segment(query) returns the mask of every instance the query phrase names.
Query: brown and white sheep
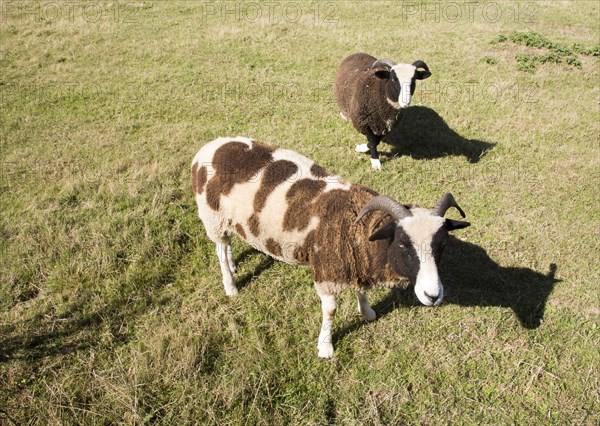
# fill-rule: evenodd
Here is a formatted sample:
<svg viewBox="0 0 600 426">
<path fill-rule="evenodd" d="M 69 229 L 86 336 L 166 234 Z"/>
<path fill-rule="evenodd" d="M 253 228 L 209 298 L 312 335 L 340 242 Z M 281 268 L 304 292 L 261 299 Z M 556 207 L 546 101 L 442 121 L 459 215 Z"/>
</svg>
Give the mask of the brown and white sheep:
<svg viewBox="0 0 600 426">
<path fill-rule="evenodd" d="M 373 285 L 394 286 L 402 283 L 414 285 L 417 298 L 425 305 L 439 305 L 443 296 L 443 288 L 438 272 L 438 265 L 448 231 L 465 227 L 469 223 L 443 218 L 447 209 L 453 205 L 464 215 L 450 194 L 446 194 L 433 210 L 405 206 L 364 186 L 353 184 L 328 172 L 311 160 L 293 151 L 275 148 L 248 138 L 217 138 L 203 146 L 195 156 L 191 165 L 193 186 L 199 214 L 209 238 L 215 243 L 226 294 L 233 297 L 237 292 L 233 276 L 235 269 L 230 243 L 232 235 L 236 235 L 258 250 L 287 263 L 311 266 L 316 290 L 322 301 L 323 321 L 318 342 L 318 356 L 324 358 L 332 357 L 331 327 L 336 309 L 336 296 L 343 288 L 353 288 L 357 292 L 359 311 L 367 321 L 373 321 L 376 316 L 364 292 Z"/>
</svg>

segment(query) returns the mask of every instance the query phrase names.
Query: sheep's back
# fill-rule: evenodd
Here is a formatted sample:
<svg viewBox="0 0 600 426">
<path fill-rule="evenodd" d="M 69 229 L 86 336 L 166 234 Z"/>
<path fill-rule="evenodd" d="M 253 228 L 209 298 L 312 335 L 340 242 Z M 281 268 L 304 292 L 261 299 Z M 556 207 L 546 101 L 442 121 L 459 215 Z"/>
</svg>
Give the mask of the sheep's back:
<svg viewBox="0 0 600 426">
<path fill-rule="evenodd" d="M 345 58 L 340 65 L 336 77 L 334 85 L 334 96 L 341 112 L 348 118 L 351 113 L 352 100 L 355 96 L 357 88 L 366 77 L 366 73 L 377 59 L 365 53 L 356 53 Z"/>
<path fill-rule="evenodd" d="M 311 160 L 293 151 L 274 148 L 253 139 L 239 138 L 220 138 L 205 145 L 195 157 L 192 166 L 192 180 L 200 217 L 214 234 L 236 234 L 256 248 L 278 259 L 291 263 L 306 263 L 307 261 L 296 249 L 304 244 L 307 235 L 319 226 L 326 216 L 325 211 L 316 201 L 325 193 L 335 190 L 348 190 L 352 185 L 339 177 L 331 174 Z"/>
</svg>

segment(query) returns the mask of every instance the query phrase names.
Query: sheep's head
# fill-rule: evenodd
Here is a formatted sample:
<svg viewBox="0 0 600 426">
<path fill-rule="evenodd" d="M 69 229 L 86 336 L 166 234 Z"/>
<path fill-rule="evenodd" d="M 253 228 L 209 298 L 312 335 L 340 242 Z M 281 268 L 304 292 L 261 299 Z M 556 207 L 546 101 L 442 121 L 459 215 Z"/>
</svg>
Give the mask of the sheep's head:
<svg viewBox="0 0 600 426">
<path fill-rule="evenodd" d="M 446 193 L 435 207 L 431 210 L 420 208 L 409 208 L 388 197 L 378 196 L 370 200 L 359 213 L 357 221 L 370 211 L 379 210 L 391 215 L 393 220 L 378 230 L 369 237 L 370 241 L 386 239 L 390 240 L 387 256 L 392 268 L 397 274 L 407 277 L 414 286 L 416 295 L 421 303 L 427 306 L 438 305 L 443 299 L 443 287 L 438 270 L 441 256 L 448 238 L 448 231 L 464 228 L 471 225 L 467 222 L 443 218 L 449 207 L 456 207 L 464 219 L 465 215 L 450 193 Z"/>
<path fill-rule="evenodd" d="M 388 59 L 379 59 L 372 65 L 371 69 L 374 70 L 375 77 L 385 81 L 385 87 L 386 95 L 391 104 L 398 108 L 404 108 L 409 106 L 416 87 L 416 80 L 422 80 L 427 78 L 432 75 L 427 65 L 422 60 L 418 60 L 410 64 L 398 64 Z"/>
</svg>

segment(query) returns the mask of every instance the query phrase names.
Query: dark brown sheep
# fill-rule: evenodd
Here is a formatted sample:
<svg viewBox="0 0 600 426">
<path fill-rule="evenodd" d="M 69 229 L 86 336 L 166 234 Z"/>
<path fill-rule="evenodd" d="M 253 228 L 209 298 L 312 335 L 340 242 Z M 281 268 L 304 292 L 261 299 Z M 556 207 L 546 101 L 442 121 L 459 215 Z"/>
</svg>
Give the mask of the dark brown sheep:
<svg viewBox="0 0 600 426">
<path fill-rule="evenodd" d="M 357 131 L 367 136 L 367 144 L 358 144 L 355 149 L 360 152 L 370 152 L 372 167 L 378 170 L 381 168 L 377 147 L 383 137 L 394 128 L 401 118 L 402 109 L 409 106 L 415 90 L 416 81 L 428 78 L 431 74 L 427 65 L 421 59 L 410 64 L 397 64 L 387 59 L 378 60 L 374 57 L 365 53 L 355 53 L 343 60 L 339 68 L 334 85 L 334 95 L 343 117 L 350 120 Z"/>
</svg>

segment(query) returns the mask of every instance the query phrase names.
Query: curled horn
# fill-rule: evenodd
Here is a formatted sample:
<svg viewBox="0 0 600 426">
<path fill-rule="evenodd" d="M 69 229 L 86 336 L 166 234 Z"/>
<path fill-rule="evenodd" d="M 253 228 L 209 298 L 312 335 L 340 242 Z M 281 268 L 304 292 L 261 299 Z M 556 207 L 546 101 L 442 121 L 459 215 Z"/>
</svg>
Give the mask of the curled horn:
<svg viewBox="0 0 600 426">
<path fill-rule="evenodd" d="M 379 60 L 375 61 L 371 67 L 371 69 L 379 68 L 380 67 L 384 67 L 388 69 L 388 70 L 392 68 L 396 63 L 388 59 L 377 59 Z"/>
<path fill-rule="evenodd" d="M 422 68 L 426 70 L 426 71 L 430 71 L 427 65 L 424 61 L 420 60 L 418 60 L 412 63 L 412 65 L 416 67 L 418 70 L 418 68 Z"/>
<path fill-rule="evenodd" d="M 436 206 L 432 209 L 432 215 L 443 217 L 449 208 L 453 207 L 457 208 L 462 217 L 465 218 L 466 216 L 464 212 L 458 204 L 451 193 L 445 193 L 442 197 Z"/>
<path fill-rule="evenodd" d="M 359 213 L 355 223 L 358 223 L 363 216 L 372 211 L 377 210 L 390 214 L 395 220 L 399 220 L 403 218 L 412 215 L 410 211 L 393 199 L 386 196 L 376 196 L 366 203 L 366 204 Z"/>
</svg>

